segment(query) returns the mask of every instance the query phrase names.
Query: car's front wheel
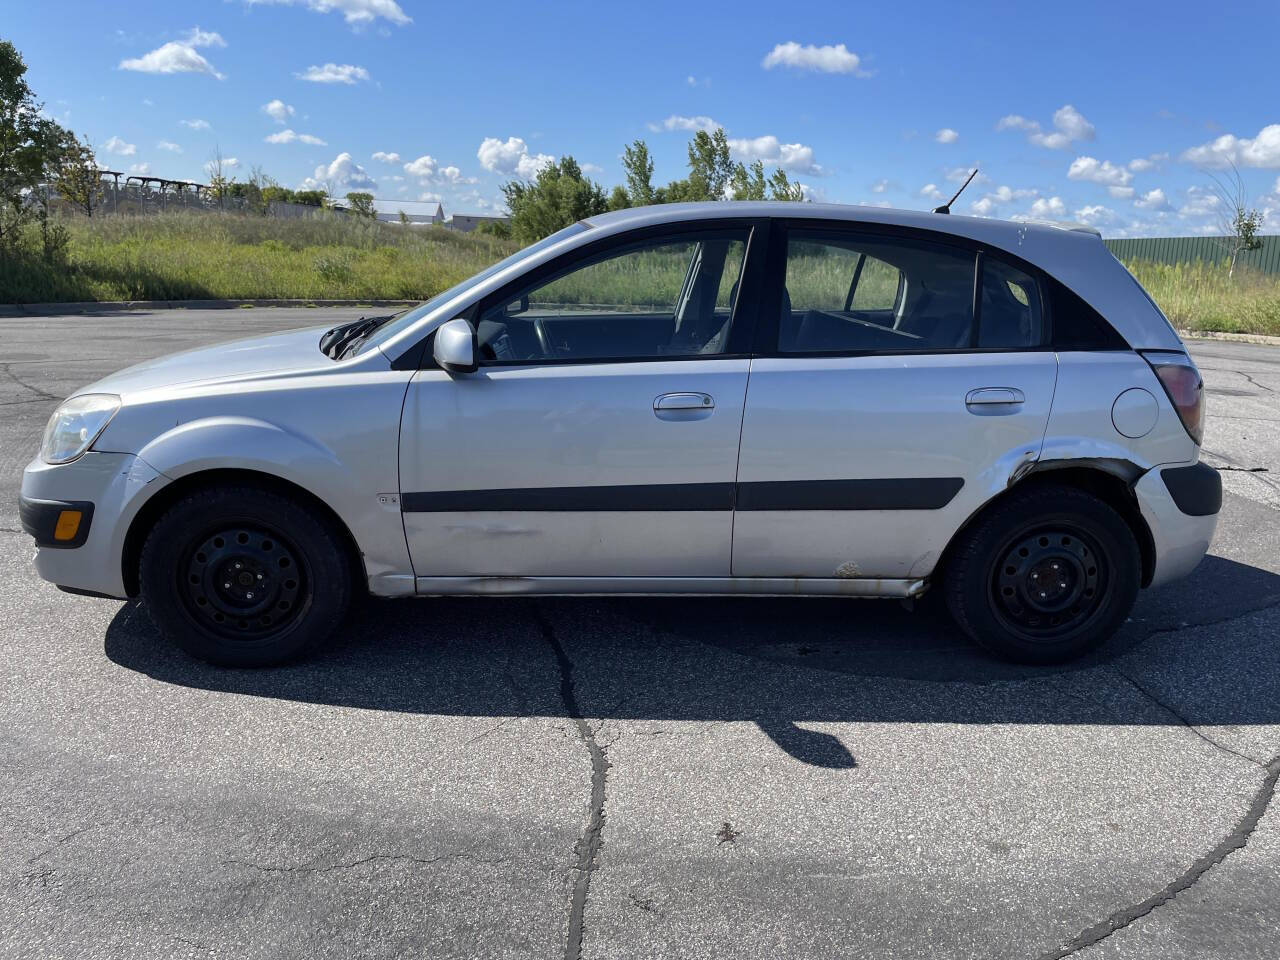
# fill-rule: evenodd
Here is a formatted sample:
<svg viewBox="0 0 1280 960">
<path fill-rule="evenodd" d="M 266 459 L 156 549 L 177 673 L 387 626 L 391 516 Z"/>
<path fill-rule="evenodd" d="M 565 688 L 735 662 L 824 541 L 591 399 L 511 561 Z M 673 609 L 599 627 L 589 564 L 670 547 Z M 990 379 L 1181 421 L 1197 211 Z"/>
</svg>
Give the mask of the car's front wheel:
<svg viewBox="0 0 1280 960">
<path fill-rule="evenodd" d="M 960 538 L 944 572 L 944 588 L 949 608 L 958 625 L 976 642 L 1009 659 L 1030 663 L 1049 663 L 1072 659 L 1103 643 L 1123 624 L 1135 601 L 1141 578 L 1141 559 L 1138 545 L 1128 524 L 1110 505 L 1079 489 L 1058 486 L 1041 486 L 1014 493 L 983 515 Z"/>
<path fill-rule="evenodd" d="M 326 640 L 345 616 L 352 592 L 351 567 L 339 532 L 326 518 L 273 491 L 247 486 L 198 489 L 179 499 L 158 520 L 147 536 L 140 557 L 140 590 L 155 624 L 165 636 L 192 656 L 211 663 L 228 666 L 265 666 L 289 660 Z"/>
</svg>

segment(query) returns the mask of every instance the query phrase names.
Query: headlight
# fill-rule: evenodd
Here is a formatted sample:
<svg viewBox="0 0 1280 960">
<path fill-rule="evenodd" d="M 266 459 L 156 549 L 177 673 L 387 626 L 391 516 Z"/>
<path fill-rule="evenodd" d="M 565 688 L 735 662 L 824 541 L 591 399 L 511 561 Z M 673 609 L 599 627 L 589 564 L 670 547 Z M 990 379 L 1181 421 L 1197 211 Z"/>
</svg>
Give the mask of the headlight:
<svg viewBox="0 0 1280 960">
<path fill-rule="evenodd" d="M 108 394 L 88 394 L 71 398 L 60 405 L 49 420 L 44 433 L 40 457 L 49 464 L 60 464 L 69 462 L 81 456 L 96 440 L 120 406 L 120 397 Z"/>
</svg>

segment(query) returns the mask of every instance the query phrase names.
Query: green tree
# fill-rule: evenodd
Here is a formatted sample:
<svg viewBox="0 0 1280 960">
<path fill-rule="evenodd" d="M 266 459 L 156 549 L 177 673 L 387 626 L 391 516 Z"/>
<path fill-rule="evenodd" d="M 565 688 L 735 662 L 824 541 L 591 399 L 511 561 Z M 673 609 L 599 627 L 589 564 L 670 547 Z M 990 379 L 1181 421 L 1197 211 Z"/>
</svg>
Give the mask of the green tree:
<svg viewBox="0 0 1280 960">
<path fill-rule="evenodd" d="M 803 186 L 799 182 L 790 180 L 783 169 L 777 168 L 769 179 L 770 199 L 777 201 L 802 201 L 806 199 Z"/>
<path fill-rule="evenodd" d="M 374 207 L 374 198 L 372 194 L 367 192 L 348 192 L 346 196 L 351 214 L 370 219 L 376 219 L 376 211 Z"/>
<path fill-rule="evenodd" d="M 58 161 L 53 180 L 54 188 L 63 200 L 88 217 L 92 217 L 101 189 L 101 171 L 92 148 L 87 141 L 82 141 L 69 131 L 64 131 Z"/>
<path fill-rule="evenodd" d="M 655 192 L 652 184 L 653 164 L 645 141 L 638 139 L 624 149 L 623 164 L 626 181 L 626 189 L 629 199 L 629 205 L 636 206 L 648 205 L 655 202 Z"/>
<path fill-rule="evenodd" d="M 16 48 L 9 41 L 0 41 L 0 251 L 11 250 L 18 244 L 25 226 L 34 219 L 47 217 L 47 204 L 39 185 L 49 179 L 58 164 L 65 131 L 57 124 L 42 115 L 41 108 L 25 79 L 26 65 Z"/>
<path fill-rule="evenodd" d="M 581 168 L 571 156 L 565 156 L 557 163 L 551 163 L 542 168 L 533 182 L 514 180 L 503 185 L 502 190 L 511 215 L 512 237 L 523 243 L 533 242 L 577 221 L 607 211 L 608 204 L 602 187 L 582 174 Z"/>
<path fill-rule="evenodd" d="M 632 205 L 630 196 L 626 188 L 621 185 L 616 185 L 610 194 L 608 201 L 608 209 L 611 211 L 624 209 L 628 208 Z"/>
<path fill-rule="evenodd" d="M 735 166 L 730 182 L 733 200 L 749 200 L 758 201 L 766 199 L 766 180 L 762 161 L 756 159 L 749 168 L 740 163 Z"/>
</svg>

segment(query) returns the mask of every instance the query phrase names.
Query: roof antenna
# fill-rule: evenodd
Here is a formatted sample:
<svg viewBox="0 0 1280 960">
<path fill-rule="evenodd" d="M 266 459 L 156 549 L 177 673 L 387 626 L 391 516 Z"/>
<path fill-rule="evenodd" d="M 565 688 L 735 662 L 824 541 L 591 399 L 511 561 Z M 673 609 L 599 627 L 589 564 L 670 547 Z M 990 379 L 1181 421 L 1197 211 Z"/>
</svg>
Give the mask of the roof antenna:
<svg viewBox="0 0 1280 960">
<path fill-rule="evenodd" d="M 950 207 L 974 178 L 979 170 L 976 166 L 961 186 L 947 203 L 933 209 L 932 212 L 942 214 L 950 214 Z"/>
</svg>

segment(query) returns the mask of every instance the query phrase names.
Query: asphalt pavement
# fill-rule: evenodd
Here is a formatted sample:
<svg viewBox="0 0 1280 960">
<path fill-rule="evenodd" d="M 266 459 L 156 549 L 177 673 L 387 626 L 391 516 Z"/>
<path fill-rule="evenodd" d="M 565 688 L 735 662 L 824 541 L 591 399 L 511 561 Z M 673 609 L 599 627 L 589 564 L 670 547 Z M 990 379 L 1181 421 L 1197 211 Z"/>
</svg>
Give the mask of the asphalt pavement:
<svg viewBox="0 0 1280 960">
<path fill-rule="evenodd" d="M 1033 669 L 996 662 L 971 647 L 931 602 L 909 611 L 893 601 L 734 599 L 470 599 L 370 602 L 317 659 L 278 670 L 234 671 L 199 665 L 161 643 L 138 605 L 66 596 L 36 577 L 15 510 L 20 475 L 56 402 L 90 380 L 144 358 L 233 337 L 356 316 L 336 309 L 241 309 L 0 319 L 0 957 L 578 957 L 1274 958 L 1280 913 L 1280 609 L 1280 347 L 1193 343 L 1209 392 L 1205 459 L 1223 470 L 1225 505 L 1212 553 L 1189 580 L 1145 593 L 1118 638 L 1082 663 Z"/>
</svg>

